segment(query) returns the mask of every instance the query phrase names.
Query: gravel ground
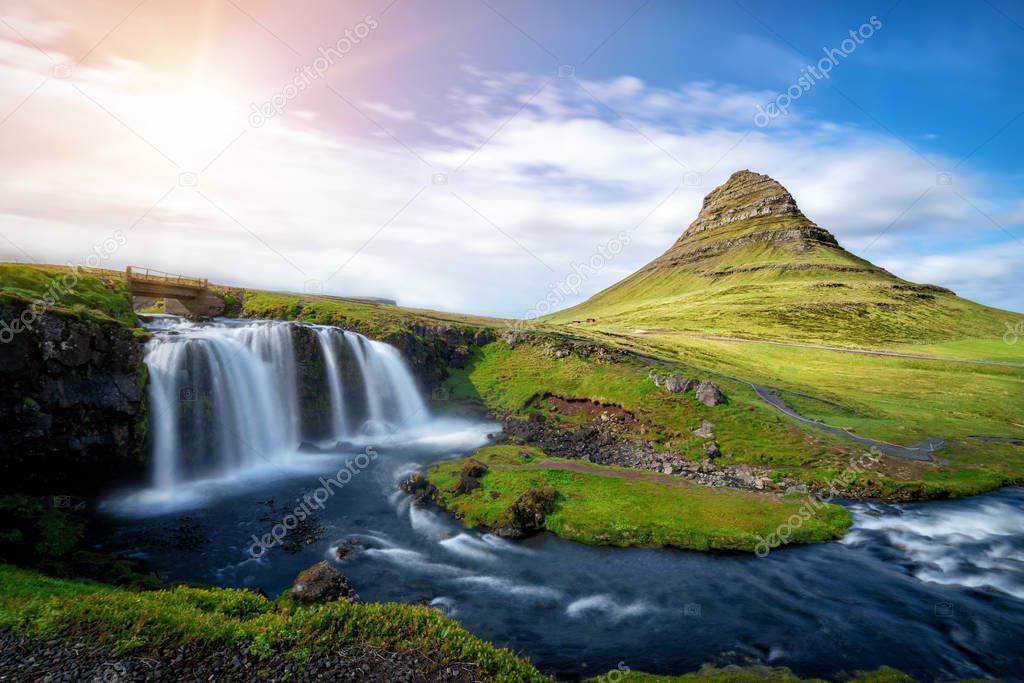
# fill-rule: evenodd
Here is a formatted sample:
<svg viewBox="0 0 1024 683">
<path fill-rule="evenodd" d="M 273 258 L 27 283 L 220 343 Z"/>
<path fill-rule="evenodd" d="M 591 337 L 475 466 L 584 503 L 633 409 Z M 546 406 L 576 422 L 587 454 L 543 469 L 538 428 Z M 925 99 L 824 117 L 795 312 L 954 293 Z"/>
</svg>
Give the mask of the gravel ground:
<svg viewBox="0 0 1024 683">
<path fill-rule="evenodd" d="M 283 655 L 260 659 L 244 650 L 184 646 L 164 649 L 147 656 L 116 656 L 108 649 L 91 647 L 84 642 L 72 643 L 32 640 L 4 630 L 0 635 L 0 681 L 55 683 L 59 682 L 122 683 L 141 681 L 207 682 L 212 681 L 369 681 L 418 683 L 439 681 L 457 683 L 471 683 L 477 680 L 475 666 L 457 663 L 443 666 L 433 654 L 419 652 L 385 653 L 364 649 L 350 649 L 312 655 L 305 668 L 295 664 Z"/>
</svg>

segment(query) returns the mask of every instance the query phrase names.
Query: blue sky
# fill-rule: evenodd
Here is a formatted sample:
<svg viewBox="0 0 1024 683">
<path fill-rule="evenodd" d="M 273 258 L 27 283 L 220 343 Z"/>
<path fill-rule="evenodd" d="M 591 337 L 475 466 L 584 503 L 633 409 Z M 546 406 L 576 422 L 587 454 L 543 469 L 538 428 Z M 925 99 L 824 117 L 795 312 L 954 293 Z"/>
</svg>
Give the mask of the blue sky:
<svg viewBox="0 0 1024 683">
<path fill-rule="evenodd" d="M 810 218 L 833 231 L 847 248 L 911 280 L 934 282 L 992 306 L 1024 311 L 1024 166 L 1021 153 L 1024 134 L 1024 5 L 998 0 L 967 3 L 877 2 L 509 2 L 503 0 L 300 2 L 284 5 L 266 0 L 91 0 L 69 7 L 54 0 L 38 0 L 0 11 L 0 231 L 0 258 L 79 263 L 116 229 L 129 236 L 125 246 L 103 258 L 108 267 L 136 264 L 267 288 L 392 296 L 409 305 L 510 316 L 523 316 L 597 250 L 625 230 L 631 244 L 564 301 L 569 306 L 625 276 L 666 249 L 696 215 L 702 196 L 741 167 L 769 173 L 789 188 Z M 754 115 L 807 76 L 803 71 L 871 22 L 878 25 L 833 66 L 827 79 L 812 79 L 783 114 L 759 126 Z M 323 49 L 345 45 L 343 52 L 312 78 Z M 296 77 L 306 78 L 302 88 L 287 94 Z"/>
</svg>

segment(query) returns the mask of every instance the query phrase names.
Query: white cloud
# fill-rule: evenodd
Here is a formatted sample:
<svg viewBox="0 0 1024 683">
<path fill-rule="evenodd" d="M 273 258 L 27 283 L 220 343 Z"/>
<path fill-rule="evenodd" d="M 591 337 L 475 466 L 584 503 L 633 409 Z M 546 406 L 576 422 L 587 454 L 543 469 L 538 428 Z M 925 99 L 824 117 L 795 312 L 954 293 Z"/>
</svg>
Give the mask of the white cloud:
<svg viewBox="0 0 1024 683">
<path fill-rule="evenodd" d="M 512 316 L 523 315 L 599 247 L 626 230 L 631 244 L 588 281 L 580 297 L 596 292 L 661 253 L 698 213 L 702 196 L 740 167 L 769 173 L 789 187 L 808 215 L 850 245 L 861 245 L 902 276 L 950 285 L 994 305 L 1023 307 L 1005 279 L 1021 269 L 1008 250 L 915 260 L 897 254 L 959 231 L 995 230 L 949 188 L 936 185 L 936 169 L 951 165 L 938 158 L 923 158 L 900 142 L 836 123 L 807 120 L 793 112 L 782 126 L 754 129 L 751 116 L 766 94 L 703 81 L 662 90 L 631 76 L 582 83 L 530 76 L 466 70 L 476 81 L 450 93 L 451 116 L 417 132 L 415 109 L 376 99 L 362 101 L 370 113 L 398 125 L 401 145 L 345 107 L 327 112 L 309 98 L 257 129 L 247 127 L 249 100 L 225 88 L 197 86 L 187 90 L 138 62 L 123 60 L 76 71 L 73 81 L 51 80 L 0 128 L 0 150 L 7 161 L 0 169 L 0 235 L 40 261 L 76 262 L 116 229 L 130 231 L 129 242 L 111 258 L 110 266 L 141 265 L 249 286 L 301 290 L 308 281 L 324 281 L 329 293 L 393 296 L 408 305 Z M 9 41 L 0 41 L 0 99 L 19 102 L 52 67 L 48 58 Z M 984 177 L 956 176 L 956 191 L 972 197 L 985 186 Z M 969 268 L 990 273 L 969 287 L 960 280 Z M 0 258 L 25 258 L 19 250 L 0 239 Z M 183 171 L 199 173 L 198 187 L 178 184 Z M 447 184 L 434 184 L 437 173 L 447 173 Z"/>
</svg>

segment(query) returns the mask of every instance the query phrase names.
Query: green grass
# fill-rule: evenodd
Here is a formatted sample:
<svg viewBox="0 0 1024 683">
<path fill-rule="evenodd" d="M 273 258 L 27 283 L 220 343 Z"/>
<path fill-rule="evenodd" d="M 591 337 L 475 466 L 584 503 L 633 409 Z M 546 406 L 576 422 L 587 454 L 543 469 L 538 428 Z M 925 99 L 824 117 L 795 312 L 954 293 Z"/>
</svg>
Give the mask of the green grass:
<svg viewBox="0 0 1024 683">
<path fill-rule="evenodd" d="M 825 683 L 819 679 L 804 679 L 797 676 L 788 668 L 778 667 L 756 666 L 740 667 L 736 666 L 720 667 L 706 666 L 699 671 L 678 676 L 662 676 L 630 671 L 618 672 L 610 672 L 604 676 L 591 679 L 591 683 L 756 683 L 763 681 L 777 681 L 783 683 Z M 899 671 L 888 667 L 884 667 L 872 672 L 860 672 L 848 680 L 848 683 L 913 683 L 913 679 Z"/>
<path fill-rule="evenodd" d="M 934 465 L 891 460 L 875 471 L 858 476 L 855 485 L 862 495 L 897 500 L 969 495 L 1024 481 L 1024 446 L 984 443 L 966 437 L 981 434 L 1012 436 L 1024 434 L 1020 406 L 1024 404 L 1024 370 L 857 355 L 783 347 L 756 345 L 760 354 L 751 354 L 753 345 L 675 337 L 625 337 L 591 333 L 598 344 L 613 345 L 664 358 L 669 365 L 659 366 L 628 360 L 581 356 L 578 352 L 557 360 L 552 348 L 567 346 L 555 336 L 541 336 L 536 343 L 522 343 L 511 349 L 500 341 L 478 350 L 466 370 L 454 370 L 446 386 L 456 400 L 481 403 L 499 415 L 524 418 L 536 409 L 569 430 L 574 422 L 547 410 L 543 396 L 549 393 L 567 398 L 584 398 L 617 405 L 632 413 L 640 423 L 627 439 L 642 440 L 681 457 L 701 459 L 703 440 L 690 433 L 705 419 L 712 421 L 722 452 L 734 456 L 733 462 L 766 467 L 778 474 L 797 478 L 812 486 L 822 486 L 840 474 L 863 452 L 859 445 L 803 426 L 766 405 L 741 378 L 781 389 L 797 410 L 830 425 L 850 428 L 859 435 L 909 446 L 932 434 L 949 439 L 949 446 L 938 454 L 943 461 Z M 729 397 L 729 403 L 709 409 L 690 396 L 669 396 L 653 385 L 648 376 L 651 370 L 716 381 Z"/>
<path fill-rule="evenodd" d="M 293 320 L 318 324 L 335 325 L 358 331 L 377 338 L 405 332 L 413 325 L 427 326 L 450 325 L 476 329 L 502 325 L 504 321 L 477 316 L 444 313 L 386 305 L 364 303 L 341 297 L 247 290 L 241 310 L 245 317 L 270 319 Z"/>
<path fill-rule="evenodd" d="M 123 279 L 106 276 L 105 272 L 98 275 L 82 269 L 73 274 L 70 269 L 58 266 L 43 266 L 9 263 L 0 263 L 0 301 L 5 300 L 17 303 L 40 306 L 40 310 L 46 309 L 88 320 L 100 322 L 116 321 L 126 326 L 135 326 L 136 320 L 128 291 Z"/>
<path fill-rule="evenodd" d="M 509 651 L 479 640 L 430 607 L 393 604 L 352 604 L 342 601 L 312 606 L 297 606 L 280 599 L 275 602 L 246 591 L 216 588 L 181 587 L 143 592 L 136 592 L 95 583 L 51 578 L 7 565 L 0 565 L 0 629 L 11 629 L 32 638 L 44 640 L 67 638 L 111 648 L 116 652 L 145 654 L 166 646 L 235 647 L 246 645 L 263 657 L 280 651 L 301 657 L 303 651 L 332 650 L 355 645 L 390 651 L 420 650 L 438 653 L 446 660 L 477 664 L 485 681 L 548 681 L 532 666 Z"/>
<path fill-rule="evenodd" d="M 841 538 L 852 522 L 847 510 L 835 505 L 811 506 L 805 496 L 782 498 L 774 495 L 698 486 L 669 476 L 644 473 L 638 479 L 634 470 L 593 465 L 585 473 L 558 469 L 558 465 L 581 464 L 580 462 L 547 457 L 537 449 L 512 446 L 496 446 L 483 449 L 472 457 L 488 466 L 488 470 L 480 479 L 481 487 L 468 494 L 452 495 L 465 459 L 441 463 L 428 471 L 427 477 L 438 489 L 439 504 L 455 513 L 467 526 L 495 528 L 503 510 L 529 489 L 552 486 L 557 493 L 557 508 L 545 517 L 543 528 L 563 538 L 596 545 L 673 547 L 683 549 L 752 551 L 794 515 L 805 513 L 802 523 L 790 539 L 791 543 L 811 543 Z M 550 465 L 542 469 L 526 469 L 539 462 Z"/>
</svg>

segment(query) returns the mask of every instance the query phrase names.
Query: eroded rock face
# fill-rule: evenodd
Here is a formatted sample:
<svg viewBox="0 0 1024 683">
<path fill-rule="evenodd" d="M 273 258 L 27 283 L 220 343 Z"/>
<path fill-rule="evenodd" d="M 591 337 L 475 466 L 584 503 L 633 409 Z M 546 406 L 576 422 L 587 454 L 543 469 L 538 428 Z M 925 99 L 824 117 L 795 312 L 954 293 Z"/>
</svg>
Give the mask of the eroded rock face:
<svg viewBox="0 0 1024 683">
<path fill-rule="evenodd" d="M 817 244 L 839 247 L 835 237 L 827 230 L 816 225 L 802 213 L 791 194 L 778 182 L 766 175 L 744 170 L 735 173 L 724 183 L 706 196 L 699 215 L 671 248 L 644 269 L 650 269 L 694 263 L 749 243 L 789 243 L 796 252 L 809 250 Z"/>
<path fill-rule="evenodd" d="M 356 603 L 359 599 L 358 595 L 345 576 L 329 562 L 325 560 L 319 562 L 301 573 L 295 580 L 288 593 L 288 599 L 302 603 L 318 603 L 335 601 L 341 599 Z"/>
<path fill-rule="evenodd" d="M 132 481 L 145 476 L 146 404 L 147 373 L 143 364 L 144 339 L 118 323 L 89 321 L 70 314 L 42 312 L 26 330 L 14 322 L 32 318 L 25 305 L 12 303 L 0 306 L 0 323 L 21 330 L 0 346 L 0 485 L 28 492 L 92 495 L 115 483 Z"/>
</svg>

